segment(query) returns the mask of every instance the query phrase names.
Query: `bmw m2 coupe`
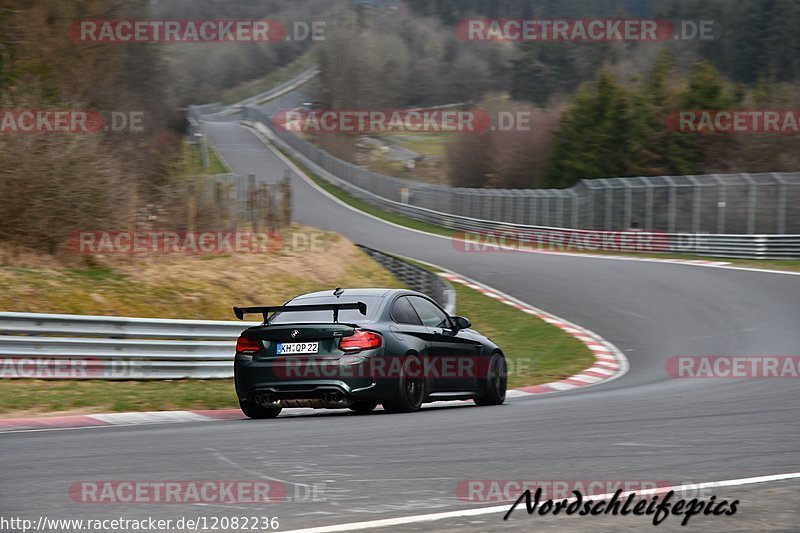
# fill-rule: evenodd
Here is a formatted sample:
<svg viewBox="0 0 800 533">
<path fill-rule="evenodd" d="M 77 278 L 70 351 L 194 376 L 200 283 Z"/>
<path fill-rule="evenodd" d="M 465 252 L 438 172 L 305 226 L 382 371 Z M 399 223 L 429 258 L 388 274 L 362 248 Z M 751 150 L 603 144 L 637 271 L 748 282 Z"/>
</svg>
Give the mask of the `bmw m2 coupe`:
<svg viewBox="0 0 800 533">
<path fill-rule="evenodd" d="M 503 404 L 506 395 L 507 369 L 503 351 L 488 338 L 473 330 L 467 318 L 449 315 L 435 301 L 424 294 L 408 290 L 371 288 L 315 292 L 299 296 L 280 306 L 234 307 L 234 313 L 240 320 L 247 314 L 262 314 L 263 323 L 243 331 L 237 342 L 234 364 L 236 390 L 242 411 L 250 418 L 274 418 L 285 408 L 304 407 L 351 410 L 362 414 L 370 412 L 380 403 L 387 412 L 410 412 L 418 410 L 423 403 L 447 400 L 472 400 L 480 406 Z"/>
</svg>

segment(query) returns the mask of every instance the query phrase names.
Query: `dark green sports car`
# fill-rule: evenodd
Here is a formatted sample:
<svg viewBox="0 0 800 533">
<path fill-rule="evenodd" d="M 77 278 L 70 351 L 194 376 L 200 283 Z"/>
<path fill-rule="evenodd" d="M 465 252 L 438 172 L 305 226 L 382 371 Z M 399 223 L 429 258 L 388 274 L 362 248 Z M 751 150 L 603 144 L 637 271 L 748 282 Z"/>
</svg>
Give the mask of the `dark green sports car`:
<svg viewBox="0 0 800 533">
<path fill-rule="evenodd" d="M 350 409 L 358 413 L 369 413 L 380 403 L 389 412 L 417 411 L 424 402 L 472 399 L 479 405 L 496 405 L 504 403 L 507 383 L 507 366 L 501 349 L 486 337 L 471 329 L 470 321 L 463 317 L 449 315 L 434 301 L 424 294 L 408 290 L 372 288 L 325 291 L 300 295 L 282 306 L 233 308 L 239 320 L 249 313 L 262 314 L 265 323 L 244 330 L 237 343 L 234 365 L 236 390 L 242 411 L 250 418 L 274 418 L 286 407 Z"/>
</svg>

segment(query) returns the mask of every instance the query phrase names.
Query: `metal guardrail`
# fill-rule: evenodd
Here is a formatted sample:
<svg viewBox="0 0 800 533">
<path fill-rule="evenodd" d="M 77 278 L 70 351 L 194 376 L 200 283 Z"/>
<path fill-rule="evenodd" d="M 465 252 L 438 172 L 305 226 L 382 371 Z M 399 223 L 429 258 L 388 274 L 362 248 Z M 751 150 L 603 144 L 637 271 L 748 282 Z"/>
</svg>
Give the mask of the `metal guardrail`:
<svg viewBox="0 0 800 533">
<path fill-rule="evenodd" d="M 237 103 L 232 107 L 258 105 L 283 95 L 294 90 L 300 86 L 308 82 L 319 74 L 319 69 L 316 67 L 311 67 L 289 80 L 267 91 L 248 98 Z"/>
<path fill-rule="evenodd" d="M 271 127 L 269 119 L 257 109 L 246 108 L 242 118 L 267 129 L 270 141 L 299 159 L 320 177 L 358 198 L 387 211 L 448 228 L 478 235 L 492 233 L 513 240 L 515 236 L 532 236 L 545 241 L 545 246 L 538 246 L 543 251 L 557 251 L 566 249 L 571 236 L 580 235 L 586 240 L 602 240 L 612 229 L 593 230 L 541 225 L 533 225 L 460 215 L 420 206 L 404 200 L 402 190 L 407 189 L 406 195 L 412 199 L 421 189 L 433 187 L 398 178 L 376 175 L 349 163 L 339 160 L 292 134 L 279 132 Z M 660 246 L 651 250 L 615 250 L 620 252 L 635 251 L 655 253 L 673 253 L 702 255 L 725 258 L 784 259 L 800 258 L 800 234 L 725 234 L 682 232 L 665 232 L 649 230 L 642 233 L 654 235 Z M 515 202 L 515 193 L 527 194 L 532 191 L 487 191 L 491 194 L 503 193 L 507 203 Z M 348 175 L 350 167 L 359 168 L 363 175 L 357 180 L 343 179 L 341 175 Z M 437 206 L 457 205 L 443 197 Z M 487 203 L 484 212 L 491 214 L 494 208 Z M 452 189 L 455 195 L 472 191 Z M 799 203 L 791 209 L 800 209 Z M 616 232 L 627 230 L 623 227 Z"/>
<path fill-rule="evenodd" d="M 226 340 L 235 339 L 243 329 L 259 323 L 255 322 L 199 320 L 142 318 L 80 315 L 0 312 L 0 335 L 20 334 L 42 336 L 66 336 L 99 337 L 126 339 L 136 338 L 190 340 Z"/>
<path fill-rule="evenodd" d="M 242 108 L 250 106 L 258 106 L 291 92 L 297 89 L 310 81 L 319 74 L 319 69 L 315 66 L 304 71 L 293 78 L 275 87 L 266 91 L 250 97 L 229 106 L 224 106 L 220 103 L 216 103 L 201 105 L 192 105 L 188 106 L 188 114 L 189 118 L 197 122 L 220 119 L 240 112 Z"/>
<path fill-rule="evenodd" d="M 230 378 L 233 374 L 231 361 L 235 348 L 235 340 L 242 330 L 257 322 L 160 319 L 79 315 L 2 312 L 0 316 L 0 378 L 141 380 L 193 378 L 197 379 Z"/>
<path fill-rule="evenodd" d="M 162 319 L 56 314 L 0 312 L 0 378 L 143 380 L 194 378 L 199 379 L 229 378 L 233 376 L 232 362 L 236 339 L 243 330 L 260 322 Z M 373 249 L 361 248 L 411 288 L 430 295 L 451 314 L 455 308 L 455 291 L 447 282 L 438 276 L 398 258 Z"/>
<path fill-rule="evenodd" d="M 456 306 L 456 293 L 451 284 L 436 274 L 395 256 L 359 244 L 358 246 L 373 259 L 393 274 L 409 288 L 429 295 L 437 302 L 451 315 L 455 314 Z"/>
<path fill-rule="evenodd" d="M 293 133 L 273 126 L 269 112 L 255 108 L 245 108 L 242 116 L 271 128 L 273 135 L 320 167 L 353 185 L 389 200 L 402 201 L 413 206 L 470 218 L 532 226 L 613 231 L 621 231 L 632 227 L 672 233 L 739 234 L 800 234 L 800 172 L 747 173 L 688 176 L 656 176 L 586 179 L 567 189 L 503 189 L 450 187 L 384 175 L 337 158 Z"/>
</svg>

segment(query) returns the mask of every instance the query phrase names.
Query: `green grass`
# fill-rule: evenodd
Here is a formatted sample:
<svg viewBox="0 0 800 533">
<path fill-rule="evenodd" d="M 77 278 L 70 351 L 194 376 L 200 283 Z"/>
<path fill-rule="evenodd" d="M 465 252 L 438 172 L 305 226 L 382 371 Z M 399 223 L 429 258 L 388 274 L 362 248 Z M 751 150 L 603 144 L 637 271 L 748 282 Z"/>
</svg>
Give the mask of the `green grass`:
<svg viewBox="0 0 800 533">
<path fill-rule="evenodd" d="M 490 338 L 503 350 L 508 362 L 509 370 L 509 387 L 515 387 L 545 383 L 569 377 L 593 365 L 594 359 L 591 351 L 582 343 L 563 331 L 539 319 L 457 283 L 453 283 L 457 296 L 457 314 L 470 318 L 474 328 Z"/>
<path fill-rule="evenodd" d="M 68 270 L 63 280 L 52 272 L 33 268 L 3 267 L 7 278 L 6 289 L 22 286 L 23 292 L 34 293 L 33 285 L 51 288 L 48 297 L 57 301 L 38 300 L 15 310 L 26 310 L 30 304 L 39 310 L 111 314 L 106 306 L 112 306 L 114 314 L 228 319 L 230 303 L 248 298 L 251 277 L 246 276 L 240 281 L 233 280 L 221 294 L 206 281 L 207 291 L 213 291 L 214 297 L 187 306 L 179 297 L 189 290 L 174 278 L 165 282 L 176 287 L 155 290 L 138 279 L 135 273 L 122 274 L 114 269 L 94 267 Z M 56 381 L 17 379 L 3 380 L 0 389 L 0 413 L 9 416 L 27 416 L 60 411 L 85 412 L 115 412 L 157 410 L 236 408 L 238 404 L 231 379 L 148 381 Z M 538 319 L 459 284 L 454 284 L 457 295 L 458 314 L 469 317 L 473 322 L 473 327 L 490 337 L 503 349 L 509 363 L 509 387 L 543 383 L 568 377 L 591 365 L 594 357 L 584 345 L 562 331 Z M 371 261 L 351 261 L 346 270 L 351 286 L 374 284 L 393 287 L 401 285 L 387 273 L 378 271 Z M 281 292 L 297 293 L 318 288 L 316 283 L 297 284 L 283 277 Z M 179 272 L 184 278 L 196 267 L 183 261 Z M 78 297 L 83 291 L 104 296 L 83 300 Z M 2 303 L 7 308 L 16 298 L 12 292 Z M 263 301 L 283 301 L 284 295 L 267 298 Z M 196 296 L 202 289 L 198 287 L 188 293 Z M 232 260 L 221 256 L 223 262 Z"/>
<path fill-rule="evenodd" d="M 0 413 L 12 416 L 24 416 L 63 411 L 82 412 L 110 412 L 237 408 L 238 404 L 232 379 L 147 381 L 109 381 L 91 380 L 79 381 L 61 380 L 57 381 L 14 379 L 3 381 L 0 390 Z M 503 349 L 509 364 L 509 387 L 538 384 L 565 378 L 591 366 L 593 359 L 591 352 L 581 343 L 559 329 L 476 291 L 454 283 L 457 296 L 458 315 L 470 317 L 475 329 L 488 336 Z"/>
<path fill-rule="evenodd" d="M 16 417 L 57 411 L 110 412 L 232 408 L 238 406 L 232 379 L 156 381 L 104 381 L 96 380 L 76 381 L 56 380 L 52 381 L 38 380 L 3 380 L 0 389 L 0 413 L 13 413 Z"/>
<path fill-rule="evenodd" d="M 0 392 L 0 414 L 23 416 L 62 411 L 85 412 L 109 412 L 236 408 L 238 404 L 231 379 L 198 380 L 140 381 L 101 381 L 97 380 L 75 381 L 62 380 L 54 381 L 21 379 L 17 380 L 4 380 Z M 509 387 L 538 384 L 565 378 L 591 366 L 593 359 L 591 352 L 581 343 L 557 328 L 467 287 L 456 284 L 458 314 L 469 317 L 473 322 L 473 327 L 488 336 L 504 350 L 509 366 Z"/>
<path fill-rule="evenodd" d="M 293 249 L 289 246 L 265 253 L 234 253 L 203 255 L 181 254 L 157 255 L 112 255 L 95 258 L 100 264 L 93 266 L 62 265 L 51 259 L 39 258 L 41 264 L 19 265 L 0 265 L 0 310 L 4 311 L 229 320 L 233 319 L 231 306 L 236 303 L 252 305 L 285 301 L 300 293 L 337 287 L 378 285 L 392 287 L 401 286 L 394 277 L 341 236 L 302 226 L 283 231 L 284 242 L 291 243 L 294 234 L 305 235 L 320 233 L 320 249 Z"/>
<path fill-rule="evenodd" d="M 445 155 L 445 149 L 448 142 L 454 138 L 453 132 L 428 132 L 424 133 L 384 133 L 373 136 L 387 140 L 424 156 L 433 157 L 441 157 Z"/>
<path fill-rule="evenodd" d="M 209 164 L 208 168 L 202 167 L 202 154 L 200 146 L 196 144 L 190 144 L 186 154 L 186 173 L 192 175 L 212 175 L 230 173 L 231 169 L 224 163 L 214 147 L 207 143 Z"/>
</svg>

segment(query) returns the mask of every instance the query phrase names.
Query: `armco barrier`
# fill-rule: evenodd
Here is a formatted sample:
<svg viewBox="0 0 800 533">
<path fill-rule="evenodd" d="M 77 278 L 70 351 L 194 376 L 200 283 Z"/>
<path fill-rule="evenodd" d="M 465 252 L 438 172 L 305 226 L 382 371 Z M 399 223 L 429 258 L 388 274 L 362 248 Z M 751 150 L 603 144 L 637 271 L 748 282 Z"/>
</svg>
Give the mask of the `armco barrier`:
<svg viewBox="0 0 800 533">
<path fill-rule="evenodd" d="M 233 361 L 236 339 L 243 329 L 260 323 L 258 322 L 163 319 L 30 313 L 0 312 L 0 378 L 75 379 L 137 380 L 194 378 L 199 379 L 228 378 L 233 376 Z M 455 309 L 455 292 L 449 284 L 438 276 L 398 258 L 373 249 L 362 247 L 364 251 L 393 273 L 411 288 L 428 294 L 452 314 Z"/>
<path fill-rule="evenodd" d="M 65 336 L 100 337 L 126 339 L 135 338 L 190 340 L 226 340 L 235 339 L 244 328 L 258 324 L 256 322 L 139 318 L 80 315 L 0 312 L 0 335 L 10 335 L 19 334 L 41 336 Z"/>
<path fill-rule="evenodd" d="M 324 178 L 374 205 L 418 219 L 465 231 L 494 231 L 502 227 L 553 232 L 570 230 L 603 231 L 625 231 L 634 228 L 671 235 L 673 244 L 667 252 L 694 253 L 721 257 L 762 258 L 800 258 L 800 172 L 749 173 L 678 176 L 652 176 L 587 179 L 568 189 L 492 189 L 456 188 L 383 175 L 339 159 L 290 132 L 271 128 L 271 115 L 276 111 L 295 108 L 300 101 L 314 98 L 305 86 L 318 73 L 312 68 L 274 89 L 225 108 L 218 105 L 194 106 L 189 110 L 197 122 L 240 113 L 242 119 L 261 124 L 269 130 L 269 137 L 283 148 L 298 156 Z"/>
<path fill-rule="evenodd" d="M 456 304 L 456 296 L 454 288 L 446 280 L 431 272 L 397 257 L 362 245 L 357 245 L 373 259 L 393 274 L 409 288 L 426 294 L 435 300 L 451 315 L 455 314 Z"/>
<path fill-rule="evenodd" d="M 363 169 L 355 183 L 327 170 L 336 162 L 343 172 L 355 166 L 335 158 L 294 135 L 284 132 L 279 134 L 271 128 L 267 117 L 256 108 L 244 108 L 243 119 L 267 133 L 271 142 L 298 159 L 320 177 L 358 198 L 387 211 L 448 228 L 465 232 L 517 235 L 524 234 L 545 235 L 548 243 L 554 243 L 567 241 L 569 236 L 577 234 L 601 237 L 611 230 L 592 230 L 523 224 L 459 215 L 431 209 L 402 201 L 401 189 L 413 186 L 411 181 L 390 177 L 377 183 L 377 176 Z M 654 232 L 666 245 L 652 252 L 692 254 L 726 258 L 791 259 L 800 258 L 800 234 L 721 234 L 684 232 L 678 233 Z M 556 251 L 567 248 L 548 244 L 543 250 Z M 425 186 L 419 185 L 410 194 L 419 194 L 419 189 Z M 515 191 L 502 191 L 512 199 Z M 451 189 L 456 195 L 459 189 Z M 380 194 L 368 190 L 379 190 Z"/>
<path fill-rule="evenodd" d="M 800 234 L 800 172 L 747 173 L 688 176 L 651 176 L 586 179 L 567 189 L 505 189 L 452 187 L 379 174 L 364 167 L 339 159 L 295 134 L 272 125 L 270 112 L 280 107 L 280 98 L 268 106 L 243 108 L 243 117 L 273 129 L 270 134 L 318 166 L 352 185 L 391 201 L 402 201 L 410 206 L 436 210 L 443 213 L 477 219 L 532 226 L 614 231 L 626 230 L 632 227 L 670 233 L 727 234 Z"/>
<path fill-rule="evenodd" d="M 258 323 L 231 321 L 182 320 L 57 314 L 22 313 L 2 312 L 0 316 L 0 377 L 7 378 L 144 380 L 193 378 L 197 379 L 232 378 L 232 359 L 235 348 L 235 340 L 244 328 Z"/>
</svg>

